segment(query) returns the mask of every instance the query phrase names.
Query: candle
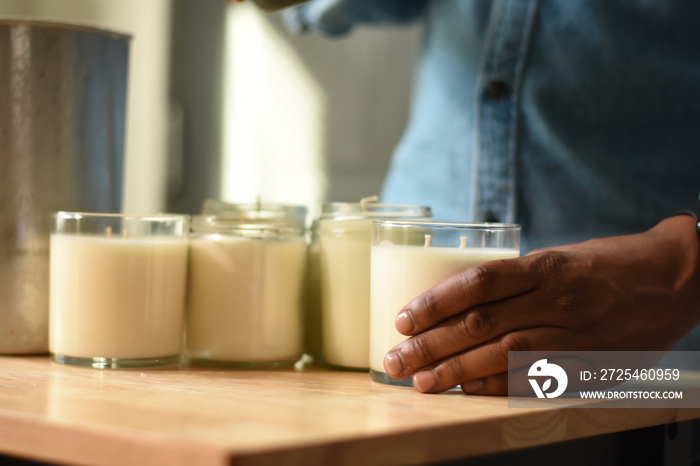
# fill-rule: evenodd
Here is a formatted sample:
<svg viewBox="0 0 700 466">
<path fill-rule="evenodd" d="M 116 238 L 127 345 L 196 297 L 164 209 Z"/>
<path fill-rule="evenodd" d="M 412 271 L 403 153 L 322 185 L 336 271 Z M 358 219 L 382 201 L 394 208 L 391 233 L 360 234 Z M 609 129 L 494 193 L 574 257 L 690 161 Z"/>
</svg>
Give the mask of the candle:
<svg viewBox="0 0 700 466">
<path fill-rule="evenodd" d="M 236 220 L 211 217 L 195 217 L 190 245 L 190 273 L 186 337 L 188 357 L 195 363 L 247 367 L 274 367 L 291 365 L 299 359 L 303 350 L 301 304 L 305 270 L 307 243 L 304 231 L 292 226 L 265 224 L 260 225 L 241 223 Z"/>
<path fill-rule="evenodd" d="M 50 239 L 50 317 L 49 346 L 53 359 L 57 362 L 101 368 L 139 367 L 174 364 L 179 362 L 182 345 L 188 245 L 185 235 L 188 218 L 184 216 L 155 215 L 145 217 L 59 212 L 56 216 L 56 230 Z"/>
<path fill-rule="evenodd" d="M 254 203 L 234 203 L 212 198 L 205 199 L 202 205 L 201 216 L 215 216 L 219 218 L 238 219 L 241 223 L 270 224 L 282 224 L 299 228 L 304 229 L 306 225 L 308 210 L 305 206 L 297 205 L 264 202 L 258 197 Z"/>
<path fill-rule="evenodd" d="M 395 329 L 394 320 L 398 312 L 415 297 L 438 283 L 468 267 L 492 260 L 519 257 L 519 227 L 515 225 L 483 224 L 442 224 L 419 222 L 375 222 L 371 252 L 370 372 L 373 380 L 394 385 L 411 385 L 410 380 L 397 380 L 390 377 L 384 372 L 383 361 L 387 351 L 407 338 Z"/>
<path fill-rule="evenodd" d="M 369 352 L 369 284 L 371 220 L 367 219 L 338 221 L 324 220 L 319 235 L 321 295 L 321 322 L 323 357 L 327 363 L 340 367 L 363 369 L 368 368 Z"/>
<path fill-rule="evenodd" d="M 430 218 L 430 209 L 423 206 L 410 206 L 375 204 L 376 198 L 368 198 L 359 203 L 331 203 L 323 205 L 323 213 L 318 225 L 317 235 L 321 302 L 323 356 L 326 362 L 335 367 L 366 370 L 369 366 L 370 288 L 370 260 L 372 219 L 385 218 Z"/>
</svg>

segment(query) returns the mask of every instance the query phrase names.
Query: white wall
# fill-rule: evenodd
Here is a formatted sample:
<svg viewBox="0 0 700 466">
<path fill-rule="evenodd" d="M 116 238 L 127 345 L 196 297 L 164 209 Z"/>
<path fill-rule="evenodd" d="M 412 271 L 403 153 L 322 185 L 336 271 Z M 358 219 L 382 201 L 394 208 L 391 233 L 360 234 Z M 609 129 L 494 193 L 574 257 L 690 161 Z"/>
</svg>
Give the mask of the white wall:
<svg viewBox="0 0 700 466">
<path fill-rule="evenodd" d="M 123 210 L 131 212 L 153 212 L 165 209 L 168 125 L 169 115 L 169 73 L 171 0 L 0 0 L 0 17 L 20 17 L 72 22 L 114 30 L 132 35 L 127 110 L 124 199 Z"/>
<path fill-rule="evenodd" d="M 250 2 L 229 4 L 216 0 L 0 0 L 0 16 L 17 16 L 72 21 L 133 34 L 128 100 L 124 210 L 134 212 L 169 210 L 196 213 L 205 197 L 216 197 L 244 203 L 259 195 L 263 200 L 307 204 L 314 213 L 322 201 L 351 201 L 378 193 L 391 152 L 403 129 L 407 114 L 413 60 L 419 36 L 418 28 L 363 29 L 340 41 L 316 36 L 293 37 L 284 29 L 277 14 L 261 12 Z M 182 146 L 170 145 L 169 128 L 181 119 L 185 123 Z M 180 149 L 184 150 L 184 161 L 177 160 Z M 171 51 L 171 26 L 174 32 Z"/>
<path fill-rule="evenodd" d="M 392 151 L 403 129 L 407 115 L 413 63 L 419 35 L 418 27 L 362 29 L 340 40 L 314 36 L 292 37 L 282 25 L 278 15 L 262 12 L 249 2 L 233 4 L 198 2 L 196 7 L 184 0 L 176 1 L 176 23 L 175 94 L 185 108 L 185 178 L 182 192 L 173 198 L 174 210 L 196 210 L 204 197 L 218 197 L 235 202 L 249 202 L 260 196 L 264 201 L 306 204 L 314 213 L 323 201 L 355 201 L 378 192 Z M 222 42 L 215 41 L 212 30 L 219 31 Z"/>
<path fill-rule="evenodd" d="M 293 37 L 283 28 L 278 15 L 265 14 L 249 3 L 229 7 L 227 24 L 224 125 L 223 168 L 221 175 L 221 196 L 226 199 L 253 200 L 257 194 L 272 201 L 299 203 L 315 206 L 324 201 L 354 201 L 378 193 L 390 155 L 406 121 L 407 103 L 416 36 L 415 30 L 379 29 L 359 29 L 352 36 L 338 40 L 311 36 Z"/>
</svg>

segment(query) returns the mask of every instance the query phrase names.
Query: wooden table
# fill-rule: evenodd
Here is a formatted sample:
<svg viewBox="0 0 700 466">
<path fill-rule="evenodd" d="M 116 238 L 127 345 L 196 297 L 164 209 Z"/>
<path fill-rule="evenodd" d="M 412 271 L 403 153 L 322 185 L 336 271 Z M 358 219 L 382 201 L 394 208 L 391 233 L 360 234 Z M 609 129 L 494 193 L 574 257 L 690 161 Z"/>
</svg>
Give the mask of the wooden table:
<svg viewBox="0 0 700 466">
<path fill-rule="evenodd" d="M 5 357 L 0 357 L 0 455 L 19 456 L 47 462 L 110 465 L 173 465 L 278 464 L 282 465 L 349 464 L 413 464 L 464 458 L 680 421 L 700 417 L 700 408 L 633 409 L 611 408 L 576 408 L 571 405 L 588 402 L 562 400 L 557 408 L 509 408 L 507 398 L 467 396 L 457 392 L 426 396 L 410 389 L 386 386 L 372 382 L 366 373 L 343 372 L 314 368 L 300 370 L 256 371 L 205 369 L 135 370 L 99 370 L 62 366 L 42 357 Z"/>
</svg>

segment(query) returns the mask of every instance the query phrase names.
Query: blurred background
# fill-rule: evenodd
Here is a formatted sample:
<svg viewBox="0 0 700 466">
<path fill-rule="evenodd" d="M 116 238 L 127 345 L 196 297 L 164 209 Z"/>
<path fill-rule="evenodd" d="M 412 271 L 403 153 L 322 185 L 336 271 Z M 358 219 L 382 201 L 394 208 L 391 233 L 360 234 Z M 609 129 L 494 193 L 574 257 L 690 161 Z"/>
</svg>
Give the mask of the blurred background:
<svg viewBox="0 0 700 466">
<path fill-rule="evenodd" d="M 264 201 L 303 204 L 315 215 L 324 201 L 353 201 L 378 193 L 394 146 L 406 123 L 414 62 L 420 26 L 362 29 L 343 39 L 291 35 L 284 27 L 278 14 L 262 12 L 251 2 L 228 4 L 218 0 L 0 0 L 0 16 L 73 22 L 132 34 L 127 120 L 124 212 L 199 212 L 204 198 L 217 198 L 232 202 L 252 202 L 258 197 Z"/>
</svg>

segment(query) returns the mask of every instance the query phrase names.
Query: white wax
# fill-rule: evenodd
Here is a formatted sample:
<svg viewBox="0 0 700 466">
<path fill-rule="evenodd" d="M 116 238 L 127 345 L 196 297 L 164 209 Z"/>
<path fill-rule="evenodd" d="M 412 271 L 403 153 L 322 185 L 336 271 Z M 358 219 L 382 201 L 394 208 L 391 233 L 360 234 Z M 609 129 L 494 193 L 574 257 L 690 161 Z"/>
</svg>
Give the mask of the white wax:
<svg viewBox="0 0 700 466">
<path fill-rule="evenodd" d="M 194 359 L 241 363 L 270 362 L 295 362 L 302 354 L 301 298 L 305 270 L 306 242 L 303 238 L 281 241 L 208 235 L 200 238 L 193 238 L 190 243 L 190 269 L 186 337 L 189 356 Z"/>
<path fill-rule="evenodd" d="M 395 329 L 394 320 L 399 311 L 414 298 L 443 280 L 468 267 L 492 260 L 519 257 L 519 249 L 478 248 L 454 248 L 384 245 L 376 245 L 371 247 L 371 282 L 370 369 L 381 372 L 385 372 L 383 365 L 384 357 L 388 350 L 407 338 Z"/>
<path fill-rule="evenodd" d="M 89 358 L 98 357 L 131 359 L 138 358 L 151 358 L 179 355 L 182 349 L 188 242 L 185 238 L 154 237 L 146 239 L 113 238 L 59 234 L 51 236 L 50 265 L 50 351 L 58 355 Z"/>
<path fill-rule="evenodd" d="M 321 277 L 323 344 L 323 354 L 326 361 L 330 364 L 343 367 L 367 369 L 369 364 L 370 279 L 371 220 L 322 220 L 323 231 L 319 233 Z"/>
</svg>

